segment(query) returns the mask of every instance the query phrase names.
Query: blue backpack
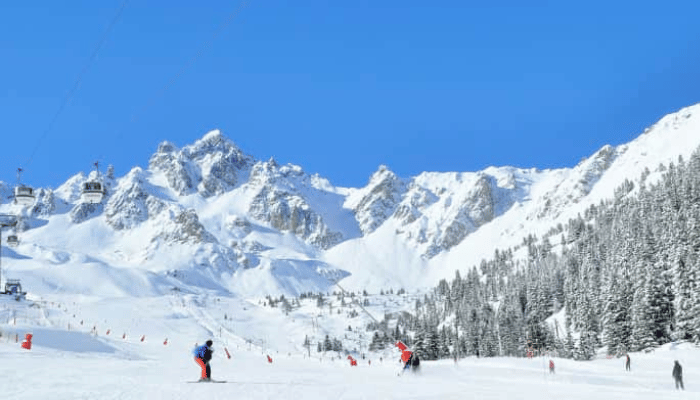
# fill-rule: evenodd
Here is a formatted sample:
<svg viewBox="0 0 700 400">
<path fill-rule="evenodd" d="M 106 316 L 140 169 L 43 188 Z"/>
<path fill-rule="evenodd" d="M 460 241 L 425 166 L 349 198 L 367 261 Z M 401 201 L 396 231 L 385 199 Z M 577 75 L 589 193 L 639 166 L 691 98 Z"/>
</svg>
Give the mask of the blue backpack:
<svg viewBox="0 0 700 400">
<path fill-rule="evenodd" d="M 203 358 L 208 348 L 205 343 L 205 345 L 200 346 L 195 348 L 193 352 L 194 357 Z"/>
</svg>

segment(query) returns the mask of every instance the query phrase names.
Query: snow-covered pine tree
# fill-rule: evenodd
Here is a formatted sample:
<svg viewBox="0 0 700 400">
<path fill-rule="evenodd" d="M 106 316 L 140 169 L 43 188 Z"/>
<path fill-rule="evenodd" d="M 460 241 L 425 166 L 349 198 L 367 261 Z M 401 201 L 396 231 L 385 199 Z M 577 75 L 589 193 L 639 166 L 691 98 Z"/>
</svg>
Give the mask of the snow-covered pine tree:
<svg viewBox="0 0 700 400">
<path fill-rule="evenodd" d="M 440 349 L 439 336 L 437 331 L 437 327 L 434 326 L 427 328 L 426 332 L 427 334 L 425 340 L 425 350 L 420 353 L 422 358 L 429 360 L 437 360 L 440 353 Z"/>
<path fill-rule="evenodd" d="M 566 358 L 574 358 L 574 354 L 576 349 L 574 340 L 570 329 L 567 326 L 566 330 L 565 351 L 564 355 L 562 355 Z"/>
<path fill-rule="evenodd" d="M 415 333 L 413 340 L 412 348 L 416 353 L 420 355 L 421 358 L 424 358 L 427 351 L 427 344 L 426 342 L 427 330 L 421 325 Z"/>
<path fill-rule="evenodd" d="M 687 254 L 677 254 L 673 275 L 674 280 L 673 287 L 675 295 L 674 300 L 675 330 L 671 339 L 678 340 L 692 340 L 694 332 L 694 323 L 695 317 L 693 311 L 695 292 L 698 290 L 695 278 L 695 272 L 687 265 Z"/>
</svg>

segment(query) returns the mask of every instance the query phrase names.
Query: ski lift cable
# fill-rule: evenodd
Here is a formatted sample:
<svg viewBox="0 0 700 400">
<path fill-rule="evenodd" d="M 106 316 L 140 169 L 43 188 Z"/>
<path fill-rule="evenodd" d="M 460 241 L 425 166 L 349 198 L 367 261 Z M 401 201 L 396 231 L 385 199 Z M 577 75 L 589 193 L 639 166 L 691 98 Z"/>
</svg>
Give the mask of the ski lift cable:
<svg viewBox="0 0 700 400">
<path fill-rule="evenodd" d="M 114 27 L 121 16 L 129 0 L 124 0 L 109 24 L 107 28 L 97 43 L 92 53 L 80 72 L 74 84 L 64 97 L 57 111 L 51 119 L 47 128 L 40 137 L 31 153 L 26 165 L 30 165 L 33 159 L 44 140 L 48 135 L 64 110 L 79 87 L 84 77 L 106 40 L 113 27 Z"/>
<path fill-rule="evenodd" d="M 386 330 L 381 324 L 365 307 L 361 305 L 361 303 L 348 294 L 348 292 L 339 284 L 339 280 L 335 280 L 334 283 L 344 294 L 350 296 L 355 304 L 359 307 L 376 323 L 378 328 L 383 331 L 384 334 L 391 338 L 394 343 L 400 338 L 395 337 L 393 333 L 389 330 L 387 324 Z"/>
<path fill-rule="evenodd" d="M 233 21 L 248 4 L 248 0 L 243 0 L 236 8 L 231 11 L 224 21 L 220 23 L 208 39 L 201 43 L 197 51 L 164 86 L 149 98 L 146 102 L 144 106 L 132 114 L 127 124 L 136 124 L 142 116 L 150 109 L 154 106 L 158 99 L 160 99 L 195 63 L 198 60 L 220 35 Z M 115 129 L 112 136 L 117 144 L 120 142 L 127 127 Z"/>
<path fill-rule="evenodd" d="M 357 305 L 378 325 L 380 325 L 380 322 L 363 306 L 357 301 L 353 297 L 353 302 Z M 335 284 L 338 288 L 340 288 L 343 293 L 349 296 L 348 292 L 336 281 Z"/>
<path fill-rule="evenodd" d="M 149 99 L 145 106 L 131 116 L 130 122 L 134 123 L 138 121 L 139 117 L 152 107 L 158 99 L 164 95 L 175 83 L 204 53 L 212 44 L 216 39 L 225 29 L 240 13 L 247 5 L 249 1 L 245 0 L 239 4 L 215 30 L 209 39 L 201 44 L 200 48 L 167 83 Z"/>
</svg>

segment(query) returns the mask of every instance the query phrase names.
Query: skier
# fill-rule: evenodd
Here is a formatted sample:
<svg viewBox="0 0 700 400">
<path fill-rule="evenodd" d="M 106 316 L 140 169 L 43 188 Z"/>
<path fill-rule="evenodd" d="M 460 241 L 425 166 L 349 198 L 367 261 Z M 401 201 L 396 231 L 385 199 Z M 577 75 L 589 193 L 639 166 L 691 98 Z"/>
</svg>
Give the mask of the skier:
<svg viewBox="0 0 700 400">
<path fill-rule="evenodd" d="M 402 352 L 400 360 L 404 365 L 403 370 L 411 369 L 415 372 L 418 370 L 420 361 L 417 355 L 408 349 L 406 345 L 400 341 L 396 341 L 398 342 L 394 345 Z"/>
<path fill-rule="evenodd" d="M 399 341 L 398 340 L 395 344 L 395 345 L 401 352 L 400 363 L 401 361 L 404 365 L 403 370 L 409 369 L 411 365 L 411 358 L 413 354 L 413 352 L 409 351 L 407 347 L 403 342 Z"/>
<path fill-rule="evenodd" d="M 194 353 L 195 358 L 195 362 L 200 366 L 201 370 L 201 376 L 200 381 L 211 381 L 211 369 L 209 363 L 212 357 L 213 349 L 211 349 L 213 342 L 212 340 L 207 340 L 205 345 L 200 346 L 195 348 Z"/>
<path fill-rule="evenodd" d="M 550 374 L 554 374 L 555 372 L 555 366 L 553 360 L 550 360 L 549 363 L 549 368 Z"/>
<path fill-rule="evenodd" d="M 672 372 L 672 376 L 674 377 L 676 389 L 679 389 L 679 385 L 681 390 L 685 390 L 684 389 L 682 378 L 682 368 L 678 361 L 676 359 L 674 362 L 674 367 Z"/>
<path fill-rule="evenodd" d="M 626 371 L 630 371 L 631 367 L 630 364 L 631 362 L 629 354 L 627 354 L 626 357 L 626 361 L 625 365 Z"/>
<path fill-rule="evenodd" d="M 403 350 L 401 356 L 401 361 L 402 361 L 404 365 L 403 369 L 405 370 L 410 369 L 413 355 L 413 352 L 412 352 L 408 350 Z"/>
</svg>

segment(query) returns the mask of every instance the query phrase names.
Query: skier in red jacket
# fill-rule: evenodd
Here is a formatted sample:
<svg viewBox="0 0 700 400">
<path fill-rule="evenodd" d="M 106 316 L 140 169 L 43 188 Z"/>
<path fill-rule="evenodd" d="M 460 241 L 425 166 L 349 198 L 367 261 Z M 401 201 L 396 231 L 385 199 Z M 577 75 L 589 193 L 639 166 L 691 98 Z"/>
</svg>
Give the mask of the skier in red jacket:
<svg viewBox="0 0 700 400">
<path fill-rule="evenodd" d="M 408 349 L 406 345 L 400 341 L 396 341 L 398 342 L 394 345 L 401 351 L 401 361 L 404 365 L 403 370 L 412 369 L 415 373 L 419 366 L 419 360 L 418 356 Z"/>
</svg>

